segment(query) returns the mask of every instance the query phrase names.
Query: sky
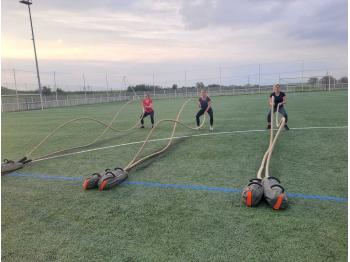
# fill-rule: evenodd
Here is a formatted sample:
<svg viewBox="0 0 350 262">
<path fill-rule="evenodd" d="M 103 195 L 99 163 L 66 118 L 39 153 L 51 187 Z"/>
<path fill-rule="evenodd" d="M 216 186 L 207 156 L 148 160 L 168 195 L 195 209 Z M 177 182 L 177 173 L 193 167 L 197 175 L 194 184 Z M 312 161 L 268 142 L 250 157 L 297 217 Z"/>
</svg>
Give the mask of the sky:
<svg viewBox="0 0 350 262">
<path fill-rule="evenodd" d="M 31 7 L 41 76 L 44 85 L 52 85 L 54 71 L 57 84 L 66 89 L 80 89 L 84 82 L 96 88 L 103 88 L 107 85 L 117 89 L 126 87 L 122 80 L 125 75 L 126 84 L 153 83 L 163 86 L 168 86 L 174 83 L 180 85 L 191 85 L 199 81 L 209 84 L 214 83 L 230 84 L 255 83 L 259 82 L 259 67 L 261 83 L 269 83 L 285 77 L 320 76 L 328 72 L 337 77 L 347 75 L 348 45 L 347 0 L 244 0 L 196 0 L 192 1 L 180 0 L 121 0 L 117 1 L 107 0 L 73 0 L 34 0 Z M 33 48 L 27 7 L 16 0 L 1 0 L 2 85 L 13 85 L 13 68 L 19 88 L 30 88 L 36 84 Z"/>
</svg>

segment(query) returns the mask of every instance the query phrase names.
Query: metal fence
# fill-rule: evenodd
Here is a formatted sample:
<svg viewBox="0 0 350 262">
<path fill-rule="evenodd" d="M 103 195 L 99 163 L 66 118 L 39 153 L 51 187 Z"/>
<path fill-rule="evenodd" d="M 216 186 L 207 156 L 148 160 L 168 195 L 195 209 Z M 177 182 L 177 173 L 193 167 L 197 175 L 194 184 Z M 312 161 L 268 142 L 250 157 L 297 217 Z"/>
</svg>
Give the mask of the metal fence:
<svg viewBox="0 0 350 262">
<path fill-rule="evenodd" d="M 68 93 L 59 95 L 54 93 L 53 95 L 47 96 L 43 96 L 43 102 L 41 103 L 39 94 L 35 93 L 7 95 L 2 95 L 1 104 L 1 108 L 2 112 L 9 112 L 33 110 L 63 107 L 102 103 L 108 103 L 132 100 L 138 100 L 144 96 L 144 92 L 129 92 L 125 91 L 111 92 L 107 93 L 103 92 L 90 92 L 84 93 Z M 295 78 L 290 78 L 288 79 L 280 79 L 282 90 L 288 92 L 303 92 L 322 91 L 329 92 L 348 89 L 348 83 L 335 83 L 337 82 L 322 83 L 319 81 L 312 83 L 295 82 Z M 272 89 L 272 85 L 256 86 L 246 85 L 244 86 L 234 86 L 206 87 L 210 96 L 234 96 L 239 95 L 262 94 L 270 93 Z M 199 88 L 180 88 L 178 89 L 162 89 L 151 93 L 153 99 L 168 99 L 192 97 L 197 97 L 199 94 Z"/>
<path fill-rule="evenodd" d="M 40 76 L 43 96 L 41 101 L 38 91 L 37 73 L 29 67 L 18 69 L 1 67 L 2 99 L 2 112 L 6 112 L 74 106 L 79 105 L 123 101 L 143 97 L 143 92 L 136 93 L 127 91 L 132 85 L 137 90 L 142 90 L 146 87 L 153 98 L 158 99 L 197 96 L 200 88 L 205 86 L 211 96 L 253 94 L 271 92 L 272 84 L 278 82 L 282 85 L 283 90 L 287 92 L 330 91 L 341 89 L 347 89 L 347 74 L 348 70 L 347 59 L 343 56 L 304 60 L 294 60 L 270 63 L 225 65 L 215 66 L 203 64 L 197 67 L 187 68 L 177 66 L 178 70 L 165 72 L 155 71 L 153 67 L 146 68 L 142 65 L 126 65 L 121 68 L 110 65 L 101 67 L 90 65 L 83 69 L 70 65 L 64 67 L 64 71 L 50 71 L 52 65 L 48 64 L 45 68 L 48 71 L 41 71 Z"/>
</svg>

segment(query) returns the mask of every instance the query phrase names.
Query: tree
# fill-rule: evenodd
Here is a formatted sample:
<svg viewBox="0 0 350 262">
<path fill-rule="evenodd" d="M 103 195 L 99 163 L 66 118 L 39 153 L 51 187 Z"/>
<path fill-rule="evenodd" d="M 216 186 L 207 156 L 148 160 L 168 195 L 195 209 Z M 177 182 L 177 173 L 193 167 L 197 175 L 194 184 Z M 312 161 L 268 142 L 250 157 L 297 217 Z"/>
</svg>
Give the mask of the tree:
<svg viewBox="0 0 350 262">
<path fill-rule="evenodd" d="M 338 78 L 338 83 L 348 83 L 348 77 L 345 76 L 343 77 L 339 79 Z"/>
<path fill-rule="evenodd" d="M 44 86 L 42 88 L 42 95 L 47 95 L 45 96 L 51 95 L 51 88 Z"/>
<path fill-rule="evenodd" d="M 177 90 L 178 87 L 177 84 L 173 84 L 172 87 L 173 90 Z"/>
<path fill-rule="evenodd" d="M 326 84 L 330 84 L 328 83 L 332 84 L 336 83 L 336 80 L 333 76 L 327 75 L 325 76 L 320 79 L 320 83 L 323 84 L 328 85 Z"/>
<path fill-rule="evenodd" d="M 205 84 L 204 86 L 203 82 L 197 82 L 196 84 L 196 88 L 199 89 L 204 89 L 205 88 Z"/>
<path fill-rule="evenodd" d="M 154 89 L 158 90 L 159 88 L 158 86 L 154 86 L 142 84 L 139 84 L 135 86 L 128 86 L 127 91 L 129 92 L 133 92 L 133 90 L 136 92 L 142 91 L 143 92 L 150 92 Z"/>
<path fill-rule="evenodd" d="M 63 95 L 65 93 L 63 89 L 57 88 L 57 90 L 56 91 L 58 95 Z"/>
<path fill-rule="evenodd" d="M 311 77 L 310 79 L 309 77 L 308 83 L 311 84 L 316 84 L 318 82 L 318 78 L 316 77 Z"/>
</svg>

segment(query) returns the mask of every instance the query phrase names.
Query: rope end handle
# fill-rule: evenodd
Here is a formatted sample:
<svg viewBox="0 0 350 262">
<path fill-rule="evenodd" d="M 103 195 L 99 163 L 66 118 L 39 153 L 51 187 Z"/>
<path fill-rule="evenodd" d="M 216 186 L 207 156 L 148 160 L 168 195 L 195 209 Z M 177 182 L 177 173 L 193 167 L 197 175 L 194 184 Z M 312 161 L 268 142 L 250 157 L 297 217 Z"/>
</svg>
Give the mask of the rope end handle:
<svg viewBox="0 0 350 262">
<path fill-rule="evenodd" d="M 17 161 L 23 164 L 26 164 L 32 161 L 32 159 L 28 159 L 26 156 Z"/>
</svg>

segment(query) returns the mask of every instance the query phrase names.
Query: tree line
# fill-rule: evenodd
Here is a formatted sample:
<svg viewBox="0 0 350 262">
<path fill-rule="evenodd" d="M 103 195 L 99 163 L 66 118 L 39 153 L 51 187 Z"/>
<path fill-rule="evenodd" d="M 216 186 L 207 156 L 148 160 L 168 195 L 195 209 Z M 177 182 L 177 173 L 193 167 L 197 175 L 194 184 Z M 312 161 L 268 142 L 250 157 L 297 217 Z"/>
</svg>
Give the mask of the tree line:
<svg viewBox="0 0 350 262">
<path fill-rule="evenodd" d="M 167 89 L 171 89 L 175 90 L 180 89 L 201 89 L 205 88 L 216 89 L 220 88 L 220 85 L 216 84 L 210 84 L 206 86 L 203 82 L 196 82 L 195 86 L 191 86 L 185 87 L 184 86 L 180 87 L 176 84 L 166 87 L 162 87 L 157 85 L 153 85 L 139 84 L 134 86 L 130 85 L 127 89 L 128 92 L 152 92 Z M 326 75 L 320 78 L 316 77 L 312 77 L 307 80 L 306 83 L 311 84 L 318 84 L 316 83 L 325 84 L 348 84 L 348 77 L 345 76 L 338 79 L 330 75 Z M 58 95 L 62 95 L 68 93 L 83 94 L 85 93 L 90 94 L 92 91 L 84 91 L 65 91 L 61 88 L 57 88 L 57 92 Z M 42 95 L 48 96 L 56 93 L 56 91 L 52 90 L 49 86 L 42 86 Z M 2 94 L 15 94 L 15 90 L 2 86 L 1 89 Z M 21 93 L 25 93 L 32 92 L 39 93 L 38 89 L 34 91 L 17 91 Z M 232 85 L 228 87 L 242 87 L 242 85 Z M 250 86 L 249 84 L 244 86 Z M 226 86 L 221 85 L 225 88 Z"/>
</svg>

